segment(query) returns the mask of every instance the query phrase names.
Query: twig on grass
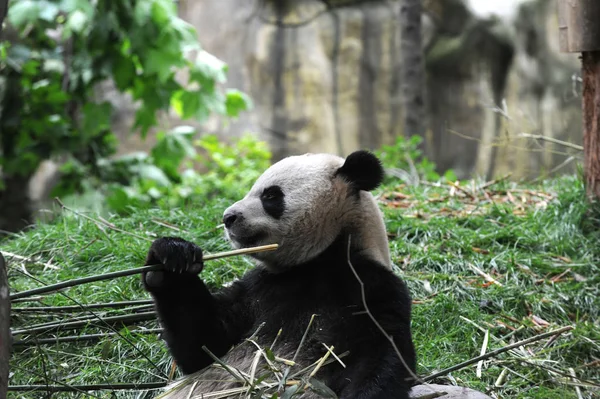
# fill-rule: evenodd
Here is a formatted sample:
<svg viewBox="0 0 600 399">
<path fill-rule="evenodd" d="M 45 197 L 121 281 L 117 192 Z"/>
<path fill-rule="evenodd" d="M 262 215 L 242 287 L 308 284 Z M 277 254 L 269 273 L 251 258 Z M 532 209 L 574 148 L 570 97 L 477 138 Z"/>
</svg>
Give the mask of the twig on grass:
<svg viewBox="0 0 600 399">
<path fill-rule="evenodd" d="M 470 268 L 475 272 L 481 276 L 487 281 L 497 285 L 501 287 L 504 285 L 502 284 L 492 277 L 487 273 L 472 264 L 467 262 L 467 266 Z"/>
<path fill-rule="evenodd" d="M 478 198 L 472 193 L 466 189 L 460 186 L 459 183 L 450 181 L 450 182 L 447 183 L 452 187 L 462 192 L 472 199 L 475 200 Z"/>
<path fill-rule="evenodd" d="M 515 348 L 529 344 L 540 340 L 572 330 L 575 327 L 567 326 L 559 329 L 538 335 L 506 346 L 476 357 L 463 362 L 438 372 L 423 377 L 423 381 L 430 381 L 436 378 L 476 363 L 482 360 L 485 360 L 491 358 Z"/>
<path fill-rule="evenodd" d="M 312 314 L 307 327 L 302 337 L 298 347 L 291 361 L 295 363 L 297 357 L 304 343 L 316 315 Z"/>
<path fill-rule="evenodd" d="M 152 222 L 160 226 L 165 227 L 171 229 L 175 231 L 184 233 L 189 234 L 189 232 L 174 225 L 167 222 L 156 219 L 151 219 Z"/>
<path fill-rule="evenodd" d="M 247 342 L 253 345 L 257 348 L 257 352 L 258 354 L 263 356 L 267 365 L 268 365 L 275 376 L 279 383 L 281 382 L 281 378 L 280 374 L 277 370 L 277 369 L 264 350 L 255 340 L 251 339 L 246 339 L 246 343 Z M 257 362 L 256 365 L 252 365 L 250 376 L 252 376 L 256 366 L 259 364 Z M 250 378 L 250 382 L 253 386 L 253 380 L 254 379 Z"/>
<path fill-rule="evenodd" d="M 331 348 L 324 344 L 326 343 L 322 343 L 322 344 L 340 364 L 343 368 L 346 368 L 346 366 L 343 362 L 333 351 L 333 345 Z"/>
<path fill-rule="evenodd" d="M 333 353 L 334 346 L 327 347 L 326 345 L 327 351 L 324 356 L 320 359 L 315 368 L 312 370 L 307 379 L 307 382 L 304 387 L 304 391 L 308 389 L 310 385 L 310 381 L 316 374 L 318 372 L 325 362 L 329 357 L 331 353 Z"/>
<path fill-rule="evenodd" d="M 480 355 L 481 356 L 485 355 L 487 348 L 489 340 L 489 330 L 486 330 L 481 350 Z M 482 374 L 483 360 L 480 360 L 477 364 L 476 374 L 477 378 L 481 378 Z"/>
<path fill-rule="evenodd" d="M 144 237 L 116 227 L 115 225 L 107 221 L 95 219 L 89 216 L 75 210 L 66 206 L 57 196 L 55 200 L 62 209 L 71 212 L 76 215 L 84 218 L 96 224 L 97 226 L 102 225 L 112 230 L 146 241 L 152 242 L 153 240 L 147 237 Z"/>
<path fill-rule="evenodd" d="M 244 373 L 240 370 L 234 367 L 235 373 L 230 366 L 229 366 L 220 359 L 215 355 L 204 345 L 203 344 L 202 348 L 213 360 L 214 362 L 218 364 L 222 367 L 235 378 L 237 379 L 242 378 L 246 384 L 250 385 L 249 381 L 248 380 L 244 375 Z"/>
<path fill-rule="evenodd" d="M 50 269 L 57 270 L 60 268 L 51 264 L 36 260 L 6 251 L 2 250 L 3 251 L 0 251 L 1 254 L 8 258 L 12 258 L 20 261 L 34 264 L 38 264 Z"/>
<path fill-rule="evenodd" d="M 512 176 L 512 173 L 508 173 L 502 177 L 487 182 L 479 186 L 474 190 L 476 191 L 480 191 L 491 186 L 499 183 L 508 179 Z"/>
<path fill-rule="evenodd" d="M 546 141 L 566 147 L 574 149 L 579 151 L 583 151 L 583 146 L 568 142 L 556 139 L 548 136 L 531 134 L 523 132 L 516 136 L 518 137 L 529 138 L 535 140 L 539 140 Z"/>
<path fill-rule="evenodd" d="M 164 265 L 150 265 L 147 266 L 108 273 L 70 280 L 30 290 L 15 293 L 10 296 L 10 300 L 26 297 L 33 295 L 51 292 L 66 288 L 88 283 L 116 278 L 137 274 L 148 271 L 155 271 L 164 269 Z M 268 245 L 240 249 L 212 254 L 208 254 L 202 258 L 205 261 L 240 255 L 276 250 L 279 244 L 270 244 Z"/>
<path fill-rule="evenodd" d="M 580 388 L 577 384 L 573 387 L 575 388 L 578 399 L 583 399 L 583 396 Z M 574 369 L 573 368 L 569 368 L 569 373 L 572 375 L 573 379 L 577 379 L 577 377 Z"/>
</svg>

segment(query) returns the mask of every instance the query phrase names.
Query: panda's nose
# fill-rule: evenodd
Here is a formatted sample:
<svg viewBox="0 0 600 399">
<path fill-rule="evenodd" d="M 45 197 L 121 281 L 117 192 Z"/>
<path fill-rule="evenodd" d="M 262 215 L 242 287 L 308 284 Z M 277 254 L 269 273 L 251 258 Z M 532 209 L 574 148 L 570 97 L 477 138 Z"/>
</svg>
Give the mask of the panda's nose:
<svg viewBox="0 0 600 399">
<path fill-rule="evenodd" d="M 233 211 L 228 211 L 224 214 L 223 218 L 223 222 L 225 225 L 225 227 L 229 229 L 238 218 L 241 215 L 237 212 Z"/>
</svg>

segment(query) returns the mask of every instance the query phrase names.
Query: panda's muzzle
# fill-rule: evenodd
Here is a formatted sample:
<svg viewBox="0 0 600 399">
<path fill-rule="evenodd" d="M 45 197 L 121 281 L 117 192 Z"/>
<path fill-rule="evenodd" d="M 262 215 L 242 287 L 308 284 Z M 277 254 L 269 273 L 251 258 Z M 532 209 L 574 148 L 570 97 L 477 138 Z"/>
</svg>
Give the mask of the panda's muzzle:
<svg viewBox="0 0 600 399">
<path fill-rule="evenodd" d="M 236 220 L 237 220 L 243 217 L 240 212 L 234 211 L 226 211 L 223 217 L 223 222 L 226 228 L 229 229 L 232 227 Z"/>
<path fill-rule="evenodd" d="M 234 210 L 227 210 L 223 217 L 223 222 L 227 230 L 227 233 L 230 239 L 243 247 L 255 245 L 261 240 L 265 238 L 267 234 L 261 233 L 251 233 L 244 228 L 243 225 L 244 217 L 242 213 Z"/>
</svg>

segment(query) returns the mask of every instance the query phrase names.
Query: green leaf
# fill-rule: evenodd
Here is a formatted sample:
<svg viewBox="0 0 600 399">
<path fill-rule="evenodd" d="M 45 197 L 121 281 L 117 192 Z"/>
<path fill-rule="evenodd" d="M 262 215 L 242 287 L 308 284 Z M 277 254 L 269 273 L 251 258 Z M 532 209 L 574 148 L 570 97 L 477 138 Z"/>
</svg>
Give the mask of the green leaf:
<svg viewBox="0 0 600 399">
<path fill-rule="evenodd" d="M 8 10 L 7 18 L 11 24 L 18 28 L 26 24 L 31 22 L 35 22 L 39 17 L 41 10 L 41 5 L 38 1 L 32 0 L 20 0 L 22 1 L 12 2 Z"/>
<path fill-rule="evenodd" d="M 151 127 L 156 125 L 157 121 L 156 120 L 156 116 L 154 110 L 147 107 L 142 107 L 136 111 L 135 117 L 134 128 L 136 129 L 140 129 L 142 137 L 145 137 L 148 131 Z"/>
<path fill-rule="evenodd" d="M 181 90 L 174 95 L 171 103 L 174 109 L 182 119 L 194 118 L 199 121 L 205 120 L 209 115 L 209 111 L 206 102 L 202 101 L 203 97 L 199 91 L 191 91 Z"/>
<path fill-rule="evenodd" d="M 190 80 L 196 81 L 202 85 L 212 81 L 221 83 L 225 82 L 227 67 L 225 63 L 213 55 L 205 51 L 201 51 L 197 54 L 195 62 L 190 71 Z"/>
<path fill-rule="evenodd" d="M 452 169 L 450 169 L 446 171 L 443 176 L 446 181 L 456 182 L 458 179 L 455 173 Z"/>
<path fill-rule="evenodd" d="M 84 105 L 82 110 L 83 114 L 83 120 L 81 128 L 81 131 L 84 136 L 90 138 L 95 136 L 99 133 L 110 129 L 110 122 L 112 107 L 108 102 L 98 104 L 89 102 Z"/>
<path fill-rule="evenodd" d="M 113 78 L 118 89 L 122 91 L 126 91 L 131 85 L 136 73 L 135 65 L 132 60 L 124 56 L 119 56 L 113 64 L 113 71 L 112 69 Z"/>
<path fill-rule="evenodd" d="M 266 358 L 272 362 L 276 361 L 275 360 L 275 356 L 273 352 L 270 348 L 267 347 L 263 350 L 265 350 Z"/>
<path fill-rule="evenodd" d="M 196 151 L 193 145 L 193 138 L 196 132 L 195 129 L 189 126 L 180 126 L 167 133 L 160 132 L 157 136 L 157 144 L 152 148 L 151 153 L 154 164 L 160 168 L 173 180 L 179 180 L 179 173 L 178 171 L 182 161 L 187 157 L 191 158 L 196 155 Z"/>
<path fill-rule="evenodd" d="M 48 22 L 53 22 L 56 17 L 60 11 L 59 7 L 55 3 L 47 1 L 42 1 L 38 0 L 38 4 L 40 8 L 39 18 Z"/>
<path fill-rule="evenodd" d="M 60 3 L 59 8 L 63 11 L 70 14 L 77 10 L 84 12 L 89 19 L 93 14 L 94 10 L 93 6 L 89 0 L 62 0 Z"/>
<path fill-rule="evenodd" d="M 111 358 L 112 350 L 112 343 L 110 340 L 106 340 L 102 345 L 101 352 L 101 358 L 104 359 L 109 359 Z"/>
<path fill-rule="evenodd" d="M 4 61 L 7 59 L 8 53 L 8 49 L 9 49 L 11 44 L 7 42 L 1 42 L 0 45 L 0 60 Z"/>
<path fill-rule="evenodd" d="M 119 213 L 124 213 L 131 204 L 132 206 L 132 197 L 129 192 L 129 190 L 125 187 L 115 185 L 110 191 L 106 198 L 107 205 L 115 211 Z"/>
<path fill-rule="evenodd" d="M 293 395 L 300 391 L 300 388 L 298 384 L 296 384 L 288 387 L 281 396 L 281 399 L 288 399 L 292 398 Z"/>
<path fill-rule="evenodd" d="M 226 110 L 226 114 L 231 117 L 235 117 L 239 116 L 239 113 L 252 107 L 252 103 L 249 97 L 244 93 L 238 90 L 230 89 L 226 91 L 226 98 L 225 102 Z"/>
<path fill-rule="evenodd" d="M 316 378 L 311 378 L 309 381 L 312 390 L 324 398 L 336 399 L 338 398 L 336 394 L 329 387 L 319 380 L 315 379 Z"/>
<path fill-rule="evenodd" d="M 132 171 L 138 174 L 140 178 L 152 181 L 163 187 L 167 187 L 171 186 L 171 181 L 163 171 L 163 170 L 158 167 L 154 165 L 148 164 L 140 164 L 132 167 Z"/>
<path fill-rule="evenodd" d="M 67 32 L 80 33 L 85 29 L 89 27 L 89 20 L 88 16 L 84 12 L 79 10 L 75 10 L 74 12 L 69 15 L 65 24 L 65 28 Z"/>
<path fill-rule="evenodd" d="M 181 58 L 179 54 L 175 54 L 171 51 L 165 51 L 162 49 L 150 49 L 147 53 L 144 65 L 145 73 L 151 74 L 153 73 L 157 74 L 161 83 L 164 83 L 173 73 L 172 68 L 180 63 Z"/>
<path fill-rule="evenodd" d="M 170 0 L 153 0 L 151 8 L 151 15 L 153 20 L 157 25 L 162 26 L 168 25 L 172 18 L 177 18 L 177 12 L 176 8 L 175 3 Z"/>
<path fill-rule="evenodd" d="M 137 1 L 135 6 L 134 13 L 134 18 L 136 23 L 141 26 L 145 25 L 148 21 L 150 19 L 152 6 L 153 4 L 151 1 L 145 0 L 143 1 Z"/>
<path fill-rule="evenodd" d="M 45 59 L 43 63 L 43 70 L 47 72 L 55 72 L 60 74 L 64 74 L 65 69 L 65 65 L 63 60 L 59 59 Z"/>
<path fill-rule="evenodd" d="M 200 45 L 198 41 L 196 29 L 190 24 L 180 18 L 172 18 L 171 23 L 174 30 L 177 34 L 183 44 L 182 51 L 201 50 Z"/>
</svg>

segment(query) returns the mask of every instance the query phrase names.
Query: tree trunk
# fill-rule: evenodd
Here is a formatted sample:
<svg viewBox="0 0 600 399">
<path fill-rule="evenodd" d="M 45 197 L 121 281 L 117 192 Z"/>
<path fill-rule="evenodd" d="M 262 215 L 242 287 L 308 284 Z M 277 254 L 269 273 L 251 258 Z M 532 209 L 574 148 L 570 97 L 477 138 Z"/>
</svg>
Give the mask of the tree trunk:
<svg viewBox="0 0 600 399">
<path fill-rule="evenodd" d="M 0 0 L 0 35 L 1 37 L 3 22 L 5 17 L 7 13 L 8 7 L 8 1 L 10 0 Z"/>
<path fill-rule="evenodd" d="M 425 85 L 424 78 L 424 67 L 421 32 L 421 24 L 422 4 L 421 0 L 402 0 L 400 15 L 401 43 L 402 73 L 402 100 L 404 112 L 403 123 L 403 132 L 404 136 L 419 135 L 424 136 L 425 130 L 424 89 Z"/>
<path fill-rule="evenodd" d="M 9 369 L 9 361 L 11 345 L 10 326 L 10 301 L 7 276 L 6 262 L 0 253 L 0 398 L 6 398 L 7 392 Z"/>
<path fill-rule="evenodd" d="M 11 345 L 10 324 L 10 301 L 8 284 L 6 262 L 0 252 L 0 398 L 7 398 L 7 393 L 9 370 L 9 362 Z M 2 25 L 7 12 L 8 4 L 8 0 L 0 0 L 0 38 L 2 35 Z M 0 201 L 0 210 L 2 205 Z"/>
<path fill-rule="evenodd" d="M 600 200 L 600 51 L 589 51 L 582 54 L 583 96 L 584 141 L 584 166 L 585 182 L 588 196 L 592 199 Z"/>
<path fill-rule="evenodd" d="M 16 232 L 22 230 L 32 223 L 33 216 L 28 191 L 29 178 L 26 176 L 15 176 L 2 176 L 2 183 L 4 187 L 0 192 L 0 238 L 3 232 Z"/>
<path fill-rule="evenodd" d="M 29 181 L 31 177 L 31 172 L 19 173 L 16 167 L 6 168 L 6 164 L 14 164 L 19 155 L 17 151 L 17 141 L 20 135 L 20 116 L 23 105 L 22 90 L 20 82 L 20 73 L 9 69 L 5 81 L 4 97 L 0 97 L 0 138 L 0 151 L 2 155 L 0 159 L 0 194 L 0 238 L 5 231 L 14 232 L 19 231 L 31 223 L 33 218 L 31 203 L 29 196 Z M 6 0 L 0 0 L 0 7 L 4 5 Z M 2 18 L 3 9 L 0 8 L 0 18 Z M 5 34 L 9 33 L 7 29 Z"/>
</svg>

